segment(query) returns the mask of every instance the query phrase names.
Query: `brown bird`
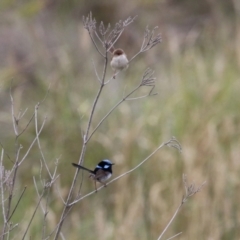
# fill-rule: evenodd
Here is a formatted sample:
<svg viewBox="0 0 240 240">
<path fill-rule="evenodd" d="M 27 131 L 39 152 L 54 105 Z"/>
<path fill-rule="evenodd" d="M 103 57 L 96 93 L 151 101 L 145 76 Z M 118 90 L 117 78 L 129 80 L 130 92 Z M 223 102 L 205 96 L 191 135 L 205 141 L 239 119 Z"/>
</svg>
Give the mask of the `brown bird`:
<svg viewBox="0 0 240 240">
<path fill-rule="evenodd" d="M 115 49 L 112 54 L 113 54 L 112 60 L 111 60 L 110 64 L 113 70 L 114 70 L 114 74 L 113 78 L 115 78 L 117 73 L 128 68 L 128 66 L 129 62 L 125 53 L 122 49 Z"/>
</svg>

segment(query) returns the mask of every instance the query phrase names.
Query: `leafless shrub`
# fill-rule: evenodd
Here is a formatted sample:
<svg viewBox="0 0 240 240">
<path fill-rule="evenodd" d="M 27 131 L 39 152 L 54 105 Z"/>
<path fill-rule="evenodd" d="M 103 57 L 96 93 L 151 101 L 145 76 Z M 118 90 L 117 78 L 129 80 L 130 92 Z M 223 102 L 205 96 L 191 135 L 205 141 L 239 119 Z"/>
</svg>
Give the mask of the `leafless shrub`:
<svg viewBox="0 0 240 240">
<path fill-rule="evenodd" d="M 30 124 L 33 120 L 35 116 L 36 110 L 32 115 L 27 123 L 21 131 L 19 128 L 19 123 L 27 111 L 27 109 L 23 112 L 19 112 L 16 116 L 14 108 L 14 99 L 10 90 L 11 106 L 11 111 L 13 127 L 15 135 L 15 142 L 14 142 L 16 154 L 15 155 L 15 159 L 13 160 L 10 159 L 13 164 L 11 170 L 6 170 L 4 164 L 4 148 L 2 148 L 1 160 L 0 165 L 0 180 L 1 196 L 1 200 L 3 220 L 3 225 L 2 232 L 0 236 L 1 240 L 4 240 L 10 233 L 14 228 L 18 226 L 18 224 L 13 225 L 11 222 L 11 219 L 15 212 L 26 190 L 26 185 L 23 189 L 22 192 L 18 198 L 17 203 L 13 207 L 13 200 L 17 176 L 17 173 L 20 167 L 26 159 L 28 155 L 34 144 L 38 138 L 44 126 L 45 120 L 42 124 L 39 130 L 36 134 L 36 136 L 29 145 L 23 157 L 20 157 L 20 153 L 23 147 L 19 142 L 19 138 L 28 128 Z M 38 103 L 34 109 L 38 109 L 40 103 Z M 6 192 L 5 186 L 8 190 Z M 29 224 L 30 227 L 31 220 Z"/>
</svg>

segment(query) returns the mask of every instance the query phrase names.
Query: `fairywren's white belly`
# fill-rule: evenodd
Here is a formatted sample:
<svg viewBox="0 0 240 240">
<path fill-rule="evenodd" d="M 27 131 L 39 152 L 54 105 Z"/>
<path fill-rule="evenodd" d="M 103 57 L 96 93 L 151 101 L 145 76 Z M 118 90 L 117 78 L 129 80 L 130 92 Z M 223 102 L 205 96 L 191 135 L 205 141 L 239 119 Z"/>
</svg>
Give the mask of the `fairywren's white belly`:
<svg viewBox="0 0 240 240">
<path fill-rule="evenodd" d="M 100 182 L 104 182 L 108 180 L 112 175 L 110 172 L 105 173 L 102 177 L 101 175 L 97 180 L 100 180 Z"/>
</svg>

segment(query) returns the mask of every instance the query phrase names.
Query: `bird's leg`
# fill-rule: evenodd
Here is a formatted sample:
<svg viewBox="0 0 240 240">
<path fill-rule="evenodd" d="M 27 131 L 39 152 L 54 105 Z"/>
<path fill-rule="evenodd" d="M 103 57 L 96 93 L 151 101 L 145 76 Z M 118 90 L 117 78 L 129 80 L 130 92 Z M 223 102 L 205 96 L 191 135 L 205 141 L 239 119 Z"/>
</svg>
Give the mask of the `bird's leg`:
<svg viewBox="0 0 240 240">
<path fill-rule="evenodd" d="M 99 181 L 100 183 L 104 185 L 104 187 L 107 187 L 106 183 Z"/>
<path fill-rule="evenodd" d="M 115 69 L 114 72 L 113 79 L 116 79 L 116 73 L 117 73 Z"/>
</svg>

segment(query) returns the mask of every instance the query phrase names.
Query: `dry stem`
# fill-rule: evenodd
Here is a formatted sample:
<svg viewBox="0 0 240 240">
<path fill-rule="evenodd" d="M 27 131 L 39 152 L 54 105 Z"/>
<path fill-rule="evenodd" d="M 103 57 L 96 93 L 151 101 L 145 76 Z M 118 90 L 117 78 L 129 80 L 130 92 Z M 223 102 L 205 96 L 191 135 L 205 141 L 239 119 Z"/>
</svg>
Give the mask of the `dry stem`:
<svg viewBox="0 0 240 240">
<path fill-rule="evenodd" d="M 160 240 L 171 224 L 175 218 L 178 213 L 180 209 L 187 200 L 189 198 L 197 193 L 202 189 L 206 182 L 203 182 L 199 187 L 195 187 L 195 184 L 188 185 L 186 176 L 187 175 L 183 174 L 183 182 L 185 189 L 185 195 L 184 195 L 180 204 L 176 210 L 174 214 L 167 225 L 163 231 L 160 235 L 158 239 L 159 240 Z"/>
</svg>

